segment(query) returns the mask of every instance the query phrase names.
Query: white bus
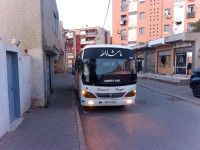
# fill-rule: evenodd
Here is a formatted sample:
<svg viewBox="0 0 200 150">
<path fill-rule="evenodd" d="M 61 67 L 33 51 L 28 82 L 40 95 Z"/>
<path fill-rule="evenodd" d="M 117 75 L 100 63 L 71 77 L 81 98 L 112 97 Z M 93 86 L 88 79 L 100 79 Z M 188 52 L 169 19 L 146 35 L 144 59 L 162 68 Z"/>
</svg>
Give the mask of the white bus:
<svg viewBox="0 0 200 150">
<path fill-rule="evenodd" d="M 135 103 L 136 95 L 136 83 L 137 79 L 136 68 L 136 62 L 132 51 L 130 47 L 126 46 L 116 45 L 88 45 L 79 53 L 78 53 L 76 57 L 75 68 L 75 87 L 78 92 L 79 98 L 80 98 L 80 102 L 82 106 L 121 106 L 133 104 Z"/>
</svg>

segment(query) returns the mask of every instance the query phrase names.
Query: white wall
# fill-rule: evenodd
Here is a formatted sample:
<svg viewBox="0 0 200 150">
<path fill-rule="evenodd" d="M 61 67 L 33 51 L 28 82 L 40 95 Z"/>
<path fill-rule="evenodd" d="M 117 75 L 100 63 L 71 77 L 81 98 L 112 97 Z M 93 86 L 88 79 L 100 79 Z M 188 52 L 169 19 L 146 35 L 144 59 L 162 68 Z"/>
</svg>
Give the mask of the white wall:
<svg viewBox="0 0 200 150">
<path fill-rule="evenodd" d="M 1 90 L 0 99 L 0 116 L 1 114 L 0 121 L 0 138 L 9 128 L 9 109 L 8 104 L 9 106 L 8 101 L 8 92 L 7 88 L 8 90 L 7 81 L 7 73 L 6 69 L 7 69 L 6 59 L 5 46 L 1 44 L 0 45 L 0 69 L 1 67 L 0 72 L 0 92 Z"/>
<path fill-rule="evenodd" d="M 20 105 L 21 115 L 30 108 L 31 104 L 31 63 L 30 56 L 21 56 L 19 64 L 19 75 L 20 83 L 19 81 L 20 87 Z"/>
<path fill-rule="evenodd" d="M 128 41 L 131 42 L 135 41 L 136 43 L 137 39 L 137 1 L 135 0 L 130 0 L 129 3 L 129 12 L 136 12 L 136 14 L 132 15 L 134 14 L 130 15 L 129 13 L 129 17 L 128 20 L 129 24 L 128 27 L 129 25 L 128 36 Z M 133 46 L 137 44 L 128 44 L 129 46 Z"/>
<path fill-rule="evenodd" d="M 20 50 L 17 48 L 10 47 L 2 44 L 0 44 L 0 90 L 0 115 L 1 113 L 0 122 L 0 137 L 3 136 L 10 127 L 9 108 L 8 91 L 7 72 L 7 68 L 6 51 L 17 52 L 18 54 L 19 74 L 20 94 L 20 110 L 21 116 L 31 105 L 31 79 L 31 74 L 30 70 L 31 70 L 30 66 L 31 66 L 30 60 L 30 56 L 21 56 L 20 54 Z"/>
<path fill-rule="evenodd" d="M 173 29 L 176 35 L 177 34 L 184 32 L 184 28 L 185 22 L 184 23 L 185 19 L 185 0 L 177 0 L 175 1 L 174 2 L 174 18 Z M 181 20 L 182 24 L 181 25 L 177 25 L 176 22 L 180 22 Z"/>
</svg>

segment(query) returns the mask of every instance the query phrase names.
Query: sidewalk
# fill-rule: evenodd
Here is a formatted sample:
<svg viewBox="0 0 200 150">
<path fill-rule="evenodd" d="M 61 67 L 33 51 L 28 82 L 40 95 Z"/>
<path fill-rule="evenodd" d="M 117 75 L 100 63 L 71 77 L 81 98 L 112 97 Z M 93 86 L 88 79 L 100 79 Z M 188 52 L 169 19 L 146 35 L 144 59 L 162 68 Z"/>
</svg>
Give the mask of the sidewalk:
<svg viewBox="0 0 200 150">
<path fill-rule="evenodd" d="M 139 73 L 141 74 L 137 74 L 138 78 L 146 79 L 150 79 L 164 82 L 173 84 L 178 85 L 189 85 L 190 77 L 190 75 L 176 75 L 178 74 L 174 75 L 164 74 L 160 74 L 144 73 Z"/>
<path fill-rule="evenodd" d="M 138 80 L 137 85 L 140 86 L 144 87 L 156 92 L 164 94 L 169 95 L 176 98 L 180 100 L 186 101 L 190 103 L 197 104 L 195 105 L 200 105 L 200 98 L 196 98 L 193 96 L 191 88 L 190 89 L 189 85 L 179 85 L 169 84 L 167 83 L 154 80 L 146 79 L 142 78 L 138 78 Z"/>
<path fill-rule="evenodd" d="M 72 84 L 73 79 L 72 74 L 68 72 L 67 76 L 65 78 L 63 74 L 55 74 L 55 92 L 49 97 L 50 103 L 48 108 L 31 108 L 28 112 L 24 114 L 24 120 L 20 126 L 13 132 L 8 132 L 0 141 L 0 150 L 75 150 L 84 149 L 85 147 L 83 139 L 81 139 L 83 135 L 80 134 L 82 130 L 79 128 L 80 124 L 80 120 L 75 103 L 75 99 L 74 90 Z"/>
</svg>

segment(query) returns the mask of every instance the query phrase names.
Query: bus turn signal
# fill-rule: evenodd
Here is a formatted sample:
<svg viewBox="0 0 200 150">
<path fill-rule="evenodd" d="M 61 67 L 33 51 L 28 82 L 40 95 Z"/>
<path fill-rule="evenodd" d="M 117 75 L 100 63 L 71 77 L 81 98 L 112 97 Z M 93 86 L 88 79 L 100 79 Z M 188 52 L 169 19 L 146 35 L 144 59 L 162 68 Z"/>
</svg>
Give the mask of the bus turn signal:
<svg viewBox="0 0 200 150">
<path fill-rule="evenodd" d="M 127 97 L 132 97 L 136 95 L 136 90 L 134 90 L 129 92 L 124 96 Z"/>
<path fill-rule="evenodd" d="M 84 97 L 89 98 L 97 98 L 95 95 L 89 92 L 82 90 L 81 92 Z"/>
</svg>

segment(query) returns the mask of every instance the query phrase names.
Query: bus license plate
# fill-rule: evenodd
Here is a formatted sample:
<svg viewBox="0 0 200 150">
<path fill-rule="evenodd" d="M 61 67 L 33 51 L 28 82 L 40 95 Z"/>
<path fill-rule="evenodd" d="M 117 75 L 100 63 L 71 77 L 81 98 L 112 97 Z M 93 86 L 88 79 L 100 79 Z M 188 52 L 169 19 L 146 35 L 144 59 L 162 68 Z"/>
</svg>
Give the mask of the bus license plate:
<svg viewBox="0 0 200 150">
<path fill-rule="evenodd" d="M 105 101 L 105 104 L 116 104 L 118 102 L 116 101 Z"/>
</svg>

